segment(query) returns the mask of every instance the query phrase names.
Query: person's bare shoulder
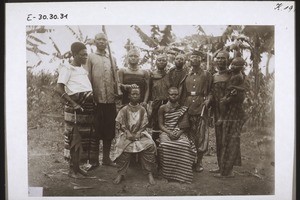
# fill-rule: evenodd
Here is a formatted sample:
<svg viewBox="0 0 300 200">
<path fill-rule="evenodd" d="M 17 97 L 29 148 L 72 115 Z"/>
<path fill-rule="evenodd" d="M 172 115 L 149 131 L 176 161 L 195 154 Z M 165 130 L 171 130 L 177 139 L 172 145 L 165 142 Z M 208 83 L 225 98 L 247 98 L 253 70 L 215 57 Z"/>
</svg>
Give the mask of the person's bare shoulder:
<svg viewBox="0 0 300 200">
<path fill-rule="evenodd" d="M 168 105 L 164 104 L 160 106 L 159 110 L 164 111 L 165 111 L 165 110 L 167 106 Z"/>
<path fill-rule="evenodd" d="M 119 68 L 118 71 L 122 73 L 124 73 L 126 70 L 126 68 Z"/>
</svg>

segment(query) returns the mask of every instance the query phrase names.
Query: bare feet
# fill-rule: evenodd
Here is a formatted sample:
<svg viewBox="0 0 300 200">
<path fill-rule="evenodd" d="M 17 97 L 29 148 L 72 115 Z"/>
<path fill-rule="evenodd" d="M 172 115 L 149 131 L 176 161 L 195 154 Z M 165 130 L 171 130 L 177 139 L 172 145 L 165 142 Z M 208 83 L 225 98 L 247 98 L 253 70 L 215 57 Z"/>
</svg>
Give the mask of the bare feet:
<svg viewBox="0 0 300 200">
<path fill-rule="evenodd" d="M 122 180 L 124 177 L 123 175 L 119 175 L 115 178 L 117 179 L 114 179 L 113 183 L 115 184 L 119 184 Z"/>
<path fill-rule="evenodd" d="M 114 167 L 117 167 L 117 164 L 115 163 L 110 159 L 103 159 L 102 164 L 103 165 Z"/>
<path fill-rule="evenodd" d="M 203 171 L 204 169 L 202 166 L 201 162 L 199 162 L 195 164 L 195 166 L 194 171 L 199 173 Z"/>
<path fill-rule="evenodd" d="M 196 172 L 200 173 L 201 172 L 205 169 L 201 166 L 196 166 L 195 171 Z"/>
<path fill-rule="evenodd" d="M 87 171 L 86 171 L 82 169 L 80 167 L 78 172 L 82 175 L 84 176 L 88 176 L 88 175 Z"/>
<path fill-rule="evenodd" d="M 210 173 L 220 173 L 220 169 L 218 168 L 216 169 L 209 170 Z"/>
<path fill-rule="evenodd" d="M 148 175 L 149 183 L 152 185 L 156 184 L 155 183 L 155 181 L 152 174 L 153 173 L 149 173 Z"/>
<path fill-rule="evenodd" d="M 233 172 L 232 171 L 227 175 L 215 174 L 214 177 L 219 178 L 234 178 L 235 176 Z"/>
<path fill-rule="evenodd" d="M 79 179 L 84 178 L 84 176 L 79 173 L 76 173 L 72 170 L 70 170 L 68 174 L 68 176 L 72 178 Z"/>
</svg>

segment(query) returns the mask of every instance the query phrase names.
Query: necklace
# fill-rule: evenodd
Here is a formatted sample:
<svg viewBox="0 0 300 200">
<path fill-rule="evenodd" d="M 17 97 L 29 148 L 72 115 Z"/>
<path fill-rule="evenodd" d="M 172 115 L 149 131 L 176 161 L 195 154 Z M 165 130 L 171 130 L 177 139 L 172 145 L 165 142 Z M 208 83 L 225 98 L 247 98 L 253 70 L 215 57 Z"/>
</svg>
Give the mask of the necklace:
<svg viewBox="0 0 300 200">
<path fill-rule="evenodd" d="M 129 69 L 132 71 L 138 71 L 139 70 L 138 66 L 137 68 L 133 68 L 130 66 L 128 66 L 128 70 Z"/>
<path fill-rule="evenodd" d="M 175 67 L 175 71 L 178 72 L 184 71 L 183 70 L 183 68 L 180 69 L 176 68 Z"/>
<path fill-rule="evenodd" d="M 135 111 L 137 112 L 131 112 L 131 113 L 132 118 L 135 122 L 138 116 L 139 112 Z"/>
<path fill-rule="evenodd" d="M 139 104 L 135 105 L 132 105 L 130 102 L 128 105 L 129 109 L 133 112 L 137 112 L 139 107 Z"/>
<path fill-rule="evenodd" d="M 168 102 L 167 102 L 166 106 L 167 104 L 167 106 L 170 110 L 175 109 L 179 107 L 179 103 L 177 102 L 174 104 L 173 105 L 170 101 Z"/>
<path fill-rule="evenodd" d="M 133 120 L 135 121 L 137 119 L 139 112 L 138 113 L 138 108 L 139 104 L 135 105 L 133 105 L 130 103 L 128 104 L 131 112 L 130 111 Z"/>
</svg>

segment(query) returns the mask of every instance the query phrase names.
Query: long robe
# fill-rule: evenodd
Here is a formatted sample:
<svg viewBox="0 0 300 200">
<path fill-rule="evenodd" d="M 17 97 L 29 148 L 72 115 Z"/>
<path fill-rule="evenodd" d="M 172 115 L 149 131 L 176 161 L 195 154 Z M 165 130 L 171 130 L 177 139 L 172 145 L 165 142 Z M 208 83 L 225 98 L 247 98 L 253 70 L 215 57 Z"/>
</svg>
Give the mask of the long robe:
<svg viewBox="0 0 300 200">
<path fill-rule="evenodd" d="M 135 141 L 132 141 L 128 139 L 125 132 L 122 132 L 120 126 L 127 130 L 129 130 L 132 135 L 134 135 L 139 131 L 144 129 L 148 123 L 147 113 L 145 109 L 141 105 L 133 106 L 129 104 L 121 109 L 118 114 L 116 118 L 117 128 L 120 132 L 119 136 L 117 138 L 115 153 L 116 161 L 119 166 L 118 172 L 123 175 L 125 174 L 129 166 L 130 161 L 130 157 L 132 153 L 138 153 L 141 161 L 142 168 L 148 172 L 152 172 L 156 166 L 155 159 L 156 150 L 156 146 L 154 142 L 151 137 L 146 130 L 142 131 L 139 139 Z"/>
<path fill-rule="evenodd" d="M 242 102 L 244 94 L 243 91 L 239 91 L 235 97 L 232 97 L 232 101 L 227 104 L 226 113 L 225 112 L 223 122 L 220 126 L 215 126 L 216 142 L 217 157 L 218 163 L 220 169 L 221 175 L 225 176 L 229 174 L 233 168 L 234 165 L 239 166 L 241 165 L 240 137 L 241 130 L 244 123 L 243 119 L 244 117 L 244 113 L 242 105 Z M 213 98 L 213 103 L 214 115 L 216 121 L 220 118 L 220 99 L 226 95 L 226 90 L 229 85 L 228 83 L 231 75 L 228 73 L 216 73 L 213 78 L 213 86 L 212 90 Z"/>
</svg>

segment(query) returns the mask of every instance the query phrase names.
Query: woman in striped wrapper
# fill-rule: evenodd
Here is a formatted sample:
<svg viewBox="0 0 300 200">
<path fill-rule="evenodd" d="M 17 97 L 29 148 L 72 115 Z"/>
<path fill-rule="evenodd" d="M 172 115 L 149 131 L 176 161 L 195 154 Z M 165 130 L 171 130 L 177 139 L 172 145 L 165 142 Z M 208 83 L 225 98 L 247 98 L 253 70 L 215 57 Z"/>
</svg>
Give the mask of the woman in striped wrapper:
<svg viewBox="0 0 300 200">
<path fill-rule="evenodd" d="M 87 53 L 86 46 L 82 43 L 76 42 L 71 45 L 71 51 L 74 58 L 71 63 L 64 64 L 59 67 L 59 75 L 57 83 L 56 91 L 66 102 L 64 109 L 65 126 L 65 130 L 64 134 L 65 138 L 65 144 L 64 155 L 65 159 L 70 160 L 70 166 L 69 177 L 78 178 L 83 175 L 88 175 L 79 166 L 80 164 L 89 160 L 93 164 L 98 163 L 99 146 L 95 145 L 95 138 L 92 123 L 93 125 L 94 104 L 91 84 L 88 78 L 88 72 L 83 67 L 87 59 Z"/>
<path fill-rule="evenodd" d="M 158 116 L 159 126 L 161 130 L 160 137 L 159 136 L 160 143 L 159 148 L 159 154 L 161 170 L 162 174 L 166 179 L 177 180 L 177 181 L 191 183 L 193 178 L 193 172 L 192 167 L 196 157 L 196 150 L 194 145 L 189 140 L 186 135 L 189 128 L 189 122 L 187 112 L 186 112 L 188 108 L 185 106 L 180 106 L 178 102 L 179 92 L 176 87 L 172 87 L 168 89 L 169 100 L 166 104 L 161 106 L 158 112 Z"/>
</svg>

